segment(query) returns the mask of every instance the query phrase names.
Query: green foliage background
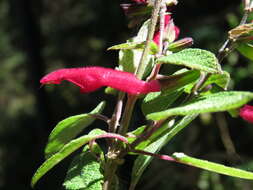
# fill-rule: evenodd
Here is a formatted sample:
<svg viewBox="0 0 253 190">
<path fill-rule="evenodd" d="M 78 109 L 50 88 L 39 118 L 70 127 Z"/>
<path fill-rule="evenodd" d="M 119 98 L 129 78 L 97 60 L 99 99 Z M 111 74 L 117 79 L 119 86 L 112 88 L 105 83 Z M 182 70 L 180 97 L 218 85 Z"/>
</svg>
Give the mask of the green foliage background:
<svg viewBox="0 0 253 190">
<path fill-rule="evenodd" d="M 43 160 L 43 150 L 50 132 L 57 122 L 72 115 L 88 112 L 104 99 L 111 105 L 115 103 L 111 95 L 103 95 L 103 90 L 88 94 L 80 94 L 78 89 L 68 83 L 60 86 L 49 86 L 40 88 L 39 80 L 44 74 L 57 68 L 98 65 L 112 68 L 116 66 L 118 57 L 117 52 L 105 50 L 110 46 L 125 42 L 126 39 L 135 34 L 138 30 L 128 30 L 127 25 L 127 20 L 119 6 L 120 1 L 108 0 L 57 0 L 53 1 L 45 0 L 0 0 L 0 133 L 0 190 L 15 189 L 23 190 L 30 189 L 30 180 L 33 173 Z M 246 123 L 240 119 L 231 118 L 228 114 L 204 114 L 180 135 L 174 139 L 171 146 L 165 148 L 161 152 L 170 154 L 175 151 L 181 151 L 197 157 L 244 168 L 253 171 L 253 154 L 251 149 L 253 130 L 252 125 Z M 229 1 L 209 0 L 179 0 L 179 5 L 173 10 L 175 24 L 181 28 L 181 37 L 191 36 L 195 41 L 194 47 L 206 49 L 215 53 L 224 41 L 226 37 L 226 31 L 238 24 L 242 14 L 240 0 Z M 148 190 L 159 187 L 159 190 L 171 189 L 204 190 L 215 190 L 238 189 L 249 190 L 253 188 L 252 182 L 218 175 L 190 167 L 172 164 L 155 159 L 143 177 L 137 189 Z M 229 88 L 252 91 L 252 84 L 253 64 L 234 51 L 223 63 L 223 68 L 230 72 L 233 81 Z M 70 159 L 58 166 L 39 182 L 35 189 L 62 189 L 61 184 L 65 176 Z M 131 156 L 120 171 L 120 177 L 124 184 L 128 184 L 132 165 L 133 158 Z M 136 109 L 133 123 L 141 124 L 145 121 L 139 120 L 141 111 Z M 107 106 L 104 112 L 110 115 L 114 106 Z M 96 121 L 93 126 L 103 128 L 104 124 Z M 227 136 L 229 132 L 235 148 L 235 152 Z"/>
</svg>

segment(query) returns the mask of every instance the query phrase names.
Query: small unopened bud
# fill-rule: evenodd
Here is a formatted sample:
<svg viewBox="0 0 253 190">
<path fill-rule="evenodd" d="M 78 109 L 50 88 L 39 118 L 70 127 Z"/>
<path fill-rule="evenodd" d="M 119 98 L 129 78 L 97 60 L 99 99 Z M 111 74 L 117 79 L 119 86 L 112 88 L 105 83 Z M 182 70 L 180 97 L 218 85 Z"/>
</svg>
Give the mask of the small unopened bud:
<svg viewBox="0 0 253 190">
<path fill-rule="evenodd" d="M 252 40 L 253 30 L 253 23 L 249 23 L 251 24 L 244 24 L 237 27 L 233 29 L 228 32 L 229 36 L 230 39 L 233 40 L 237 40 L 235 41 L 242 40 L 246 40 L 247 38 L 251 38 Z"/>
<path fill-rule="evenodd" d="M 193 39 L 189 37 L 185 38 L 184 38 L 180 40 L 174 42 L 168 45 L 168 50 L 173 52 L 177 52 L 188 47 L 189 47 L 193 45 Z"/>
</svg>

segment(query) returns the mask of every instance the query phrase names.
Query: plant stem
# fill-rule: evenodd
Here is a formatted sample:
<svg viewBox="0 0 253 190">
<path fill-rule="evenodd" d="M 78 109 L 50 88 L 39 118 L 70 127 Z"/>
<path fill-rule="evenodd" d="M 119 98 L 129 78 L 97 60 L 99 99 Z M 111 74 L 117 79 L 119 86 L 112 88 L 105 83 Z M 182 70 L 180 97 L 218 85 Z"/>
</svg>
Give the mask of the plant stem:
<svg viewBox="0 0 253 190">
<path fill-rule="evenodd" d="M 125 149 L 122 149 L 121 144 L 121 142 L 119 142 L 116 140 L 114 140 L 113 143 L 110 143 L 106 157 L 107 157 L 107 160 L 105 168 L 105 181 L 103 185 L 103 190 L 113 190 L 113 181 L 119 164 L 118 161 L 119 160 L 125 155 Z M 129 124 L 131 119 L 134 106 L 137 99 L 137 96 L 133 96 L 129 95 L 122 118 L 122 121 L 118 133 L 122 135 L 125 135 L 126 131 L 127 132 Z"/>
<path fill-rule="evenodd" d="M 118 166 L 114 159 L 108 159 L 105 167 L 105 179 L 106 179 L 103 185 L 103 190 L 113 190 L 113 179 L 115 176 L 116 171 Z"/>
<path fill-rule="evenodd" d="M 137 96 L 135 96 L 129 95 L 128 98 L 125 108 L 124 113 L 122 118 L 121 127 L 122 128 L 120 128 L 118 133 L 124 136 L 126 133 L 128 129 L 129 125 L 131 119 L 134 106 L 137 99 Z"/>
<path fill-rule="evenodd" d="M 109 132 L 111 132 L 115 133 L 117 129 L 117 128 L 119 125 L 119 121 L 121 117 L 123 104 L 123 100 L 125 96 L 125 93 L 121 92 L 119 92 L 117 103 L 113 113 L 112 117 L 109 122 Z"/>
<path fill-rule="evenodd" d="M 150 129 L 141 134 L 132 144 L 131 142 L 131 148 L 133 148 L 133 149 L 139 144 L 147 139 L 152 136 L 154 132 L 155 132 L 163 125 L 165 121 L 168 121 L 166 120 L 161 120 L 155 123 L 154 124 L 151 128 L 150 126 Z"/>
<path fill-rule="evenodd" d="M 142 79 L 147 63 L 147 59 L 149 54 L 150 48 L 150 44 L 152 41 L 154 35 L 160 9 L 161 8 L 162 0 L 156 0 L 154 4 L 154 7 L 152 13 L 151 20 L 149 25 L 147 37 L 145 46 L 140 62 L 136 71 L 136 76 L 140 79 Z M 137 100 L 137 96 L 129 96 L 127 101 L 125 110 L 123 115 L 122 124 L 118 134 L 125 135 L 128 129 L 128 128 L 132 114 L 133 109 L 136 101 Z"/>
<path fill-rule="evenodd" d="M 159 30 L 160 34 L 159 39 L 159 50 L 157 54 L 156 53 L 156 57 L 158 57 L 162 56 L 164 47 L 163 44 L 164 35 L 165 23 L 165 15 L 167 8 L 165 3 L 163 2 L 161 2 L 160 15 L 160 25 Z M 160 70 L 161 66 L 161 64 L 156 64 L 153 69 L 151 73 L 147 79 L 147 81 L 150 81 L 155 79 Z"/>
<path fill-rule="evenodd" d="M 113 180 L 119 163 L 118 162 L 119 159 L 125 155 L 121 153 L 125 150 L 121 148 L 120 143 L 121 142 L 114 141 L 115 143 L 110 144 L 108 149 L 107 158 L 107 162 L 105 168 L 105 181 L 103 185 L 103 190 L 112 190 L 113 188 Z M 152 13 L 151 20 L 149 25 L 147 37 L 145 47 L 139 64 L 137 69 L 136 70 L 136 76 L 140 79 L 142 79 L 147 64 L 147 60 L 150 50 L 150 44 L 152 41 L 154 35 L 156 24 L 158 19 L 158 15 L 160 8 L 162 0 L 156 0 L 154 6 Z M 121 126 L 118 133 L 122 135 L 125 135 L 128 129 L 129 125 L 131 119 L 134 106 L 138 96 L 135 96 L 129 95 L 128 98 L 122 118 Z M 121 116 L 122 101 L 123 101 L 124 96 L 120 95 L 118 99 L 118 102 L 111 120 L 113 121 L 110 125 L 110 129 L 111 131 L 115 131 L 117 126 L 117 124 Z"/>
<path fill-rule="evenodd" d="M 136 76 L 140 79 L 142 79 L 143 75 L 145 71 L 145 69 L 147 65 L 147 60 L 150 50 L 150 44 L 152 41 L 154 34 L 157 22 L 160 9 L 162 1 L 163 0 L 156 0 L 154 6 L 152 13 L 151 20 L 149 26 L 146 42 L 144 50 L 142 54 L 142 56 L 136 72 Z"/>
<path fill-rule="evenodd" d="M 160 34 L 159 41 L 159 49 L 158 56 L 161 56 L 163 52 L 163 41 L 164 37 L 165 23 L 165 15 L 167 8 L 165 3 L 163 2 L 161 3 L 160 14 L 160 23 L 159 30 Z"/>
</svg>

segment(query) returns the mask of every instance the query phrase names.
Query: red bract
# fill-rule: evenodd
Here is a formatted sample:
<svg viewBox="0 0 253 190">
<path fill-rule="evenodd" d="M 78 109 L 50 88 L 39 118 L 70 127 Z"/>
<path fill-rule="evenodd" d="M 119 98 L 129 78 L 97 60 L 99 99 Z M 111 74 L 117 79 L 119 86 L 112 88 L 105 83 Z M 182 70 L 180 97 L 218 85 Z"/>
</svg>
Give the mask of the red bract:
<svg viewBox="0 0 253 190">
<path fill-rule="evenodd" d="M 240 111 L 239 115 L 245 120 L 251 123 L 253 123 L 253 106 L 247 105 L 244 106 L 244 107 L 240 109 Z"/>
<path fill-rule="evenodd" d="M 171 16 L 172 15 L 169 14 L 165 15 L 164 20 L 164 28 L 165 36 L 164 36 L 166 39 L 166 30 L 168 29 L 170 22 L 174 22 L 171 20 Z M 158 45 L 159 45 L 160 31 L 158 30 L 154 35 L 153 41 Z M 175 35 L 175 39 L 177 39 L 179 35 L 180 31 L 179 28 L 172 23 L 174 28 Z"/>
<path fill-rule="evenodd" d="M 155 80 L 148 82 L 143 81 L 138 79 L 134 74 L 107 68 L 99 67 L 88 67 L 84 68 L 78 68 L 60 69 L 50 73 L 43 77 L 40 81 L 40 83 L 45 84 L 58 84 L 62 82 L 60 81 L 66 80 L 73 83 L 81 88 L 81 93 L 85 93 L 94 91 L 103 86 L 108 86 L 127 93 L 132 94 L 145 94 L 151 92 L 155 92 L 160 91 L 160 86 L 159 81 Z"/>
</svg>

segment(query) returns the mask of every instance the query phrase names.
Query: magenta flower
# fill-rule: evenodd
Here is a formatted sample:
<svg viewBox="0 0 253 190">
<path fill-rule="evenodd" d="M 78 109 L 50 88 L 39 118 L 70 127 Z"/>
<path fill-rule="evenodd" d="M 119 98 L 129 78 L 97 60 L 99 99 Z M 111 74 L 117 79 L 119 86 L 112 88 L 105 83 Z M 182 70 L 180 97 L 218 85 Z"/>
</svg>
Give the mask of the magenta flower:
<svg viewBox="0 0 253 190">
<path fill-rule="evenodd" d="M 175 39 L 173 40 L 176 40 L 178 38 L 180 31 L 178 27 L 176 25 L 175 27 L 171 18 L 171 16 L 172 15 L 168 14 L 166 16 L 165 14 L 164 21 L 164 31 L 165 29 L 164 33 L 165 32 L 164 36 L 166 39 L 167 35 L 166 37 L 166 31 L 168 30 L 170 22 L 172 24 L 173 24 L 175 35 Z M 158 45 L 159 45 L 160 31 L 158 30 L 154 35 L 153 41 Z"/>
<path fill-rule="evenodd" d="M 107 68 L 99 67 L 88 67 L 84 68 L 78 68 L 60 69 L 50 73 L 43 77 L 40 81 L 40 83 L 45 84 L 60 84 L 62 80 L 66 80 L 73 83 L 81 88 L 81 93 L 85 93 L 94 91 L 103 86 L 108 86 L 127 93 L 136 95 L 141 94 L 146 94 L 150 92 L 155 92 L 160 91 L 161 88 L 159 82 L 155 80 L 148 82 L 143 81 L 138 79 L 134 74 Z"/>
<path fill-rule="evenodd" d="M 239 115 L 245 120 L 251 123 L 253 123 L 253 106 L 248 105 L 244 105 L 244 107 L 240 109 Z"/>
</svg>

